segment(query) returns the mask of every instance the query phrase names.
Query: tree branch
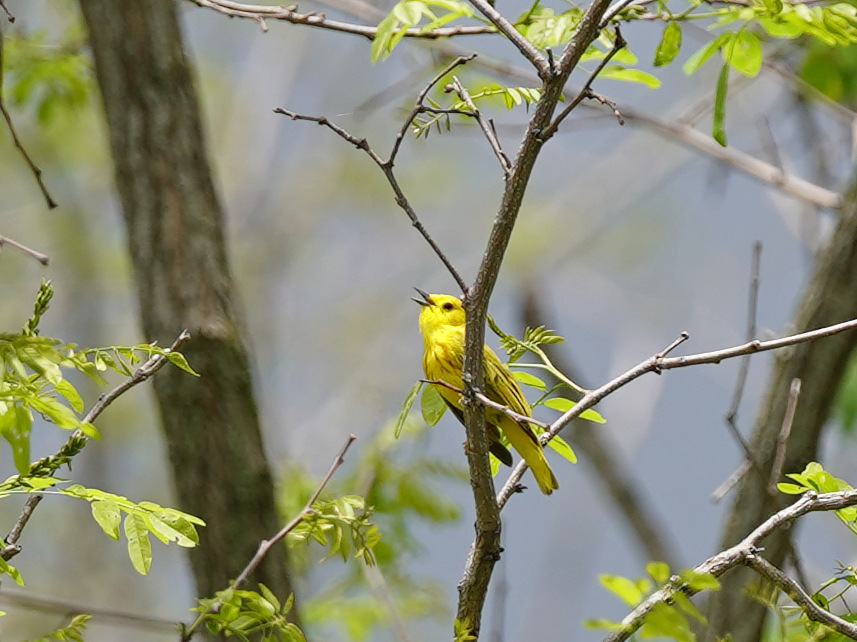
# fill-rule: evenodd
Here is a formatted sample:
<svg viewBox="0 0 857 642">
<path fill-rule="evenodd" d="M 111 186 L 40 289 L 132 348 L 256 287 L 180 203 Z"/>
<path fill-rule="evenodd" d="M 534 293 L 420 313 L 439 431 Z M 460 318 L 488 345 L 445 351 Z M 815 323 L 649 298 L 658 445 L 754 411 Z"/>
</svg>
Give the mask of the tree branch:
<svg viewBox="0 0 857 642">
<path fill-rule="evenodd" d="M 465 64 L 474 58 L 476 54 L 461 56 L 454 60 L 431 80 L 419 94 L 414 107 L 406 119 L 395 139 L 388 159 L 384 160 L 369 144 L 365 138 L 357 138 L 340 126 L 324 117 L 302 115 L 286 109 L 276 108 L 273 112 L 288 116 L 293 120 L 311 121 L 326 127 L 357 148 L 365 152 L 382 171 L 396 196 L 396 203 L 406 213 L 412 224 L 426 241 L 453 277 L 462 292 L 466 292 L 467 287 L 465 282 L 451 262 L 423 225 L 399 184 L 393 168 L 404 137 L 416 117 L 427 110 L 423 103 L 430 90 L 445 76 L 458 66 Z"/>
<path fill-rule="evenodd" d="M 3 245 L 8 245 L 26 254 L 40 262 L 43 265 L 48 265 L 49 261 L 49 257 L 42 253 L 32 249 L 10 238 L 0 235 L 0 248 L 1 250 Z"/>
<path fill-rule="evenodd" d="M 270 539 L 261 541 L 256 553 L 232 584 L 232 588 L 238 589 L 245 585 L 250 575 L 259 565 L 268 553 L 308 516 L 315 510 L 311 507 L 318 498 L 327 484 L 344 461 L 345 454 L 356 439 L 356 435 L 350 434 L 340 452 L 335 458 L 327 472 L 300 512 Z M 186 629 L 180 638 L 182 642 L 188 642 L 192 637 L 208 613 L 218 610 L 221 604 L 219 601 L 215 601 L 197 617 L 193 624 Z"/>
<path fill-rule="evenodd" d="M 2 22 L 0 22 L 0 111 L 6 123 L 7 128 L 12 138 L 14 145 L 19 151 L 24 159 L 35 179 L 40 189 L 49 209 L 57 208 L 57 204 L 52 198 L 42 178 L 42 171 L 34 162 L 19 139 L 10 114 L 6 106 L 3 90 L 3 60 L 4 34 Z M 9 21 L 14 23 L 14 18 L 9 12 L 3 4 L 2 7 Z"/>
<path fill-rule="evenodd" d="M 82 420 L 85 423 L 91 423 L 111 404 L 120 396 L 133 387 L 147 380 L 169 361 L 166 356 L 158 354 L 151 357 L 134 372 L 132 376 L 107 393 L 102 395 Z M 54 456 L 42 459 L 31 466 L 31 473 L 40 476 L 49 476 L 84 448 L 89 439 L 80 429 L 74 431 L 65 444 Z M 0 550 L 0 557 L 5 560 L 9 560 L 20 552 L 22 548 L 17 544 L 23 530 L 43 496 L 38 493 L 29 496 L 18 519 L 4 540 L 5 545 Z M 167 351 L 174 352 L 190 339 L 189 331 L 183 330 Z"/>
<path fill-rule="evenodd" d="M 741 345 L 714 351 L 679 357 L 669 357 L 665 355 L 688 336 L 684 333 L 666 349 L 642 362 L 600 387 L 589 391 L 568 411 L 552 423 L 549 430 L 540 436 L 540 441 L 544 444 L 583 412 L 620 388 L 643 375 L 651 372 L 660 373 L 665 370 L 705 364 L 717 364 L 724 360 L 754 353 L 782 348 L 834 335 L 857 328 L 857 319 L 806 332 L 768 341 L 754 340 Z M 502 508 L 514 492 L 528 466 L 524 461 L 520 461 L 508 478 L 497 497 L 497 503 Z"/>
<path fill-rule="evenodd" d="M 808 491 L 795 502 L 767 519 L 738 544 L 709 558 L 694 568 L 693 572 L 697 574 L 709 574 L 717 578 L 730 569 L 741 564 L 745 564 L 764 574 L 770 570 L 765 564 L 755 562 L 751 558 L 758 560 L 759 544 L 770 533 L 789 524 L 798 518 L 810 512 L 839 510 L 857 504 L 857 490 L 820 494 Z M 621 622 L 623 628 L 611 633 L 604 638 L 604 642 L 623 642 L 642 626 L 646 616 L 658 603 L 668 603 L 674 595 L 680 592 L 689 596 L 697 593 L 676 578 L 654 593 L 634 608 Z M 841 632 L 845 630 L 842 626 L 847 626 L 848 636 L 854 638 L 857 634 L 855 625 L 842 621 L 834 623 L 835 616 L 831 614 L 823 622 Z M 819 616 L 818 611 L 806 611 L 811 620 Z M 788 592 L 796 583 L 790 582 L 781 586 L 790 586 L 789 590 L 784 589 L 795 600 L 795 596 Z M 800 597 L 796 592 L 798 597 L 795 601 L 803 608 L 803 604 L 799 601 Z"/>
<path fill-rule="evenodd" d="M 198 6 L 216 11 L 231 18 L 242 18 L 251 19 L 259 23 L 263 31 L 267 31 L 266 20 L 273 20 L 319 28 L 361 36 L 371 40 L 376 37 L 377 27 L 363 25 L 329 19 L 325 15 L 314 12 L 300 13 L 296 10 L 296 6 L 286 7 L 280 6 L 254 5 L 224 0 L 188 0 Z M 496 33 L 497 29 L 492 26 L 468 26 L 442 27 L 426 31 L 413 27 L 406 30 L 405 37 L 428 39 L 435 39 L 463 35 L 475 35 Z"/>
</svg>

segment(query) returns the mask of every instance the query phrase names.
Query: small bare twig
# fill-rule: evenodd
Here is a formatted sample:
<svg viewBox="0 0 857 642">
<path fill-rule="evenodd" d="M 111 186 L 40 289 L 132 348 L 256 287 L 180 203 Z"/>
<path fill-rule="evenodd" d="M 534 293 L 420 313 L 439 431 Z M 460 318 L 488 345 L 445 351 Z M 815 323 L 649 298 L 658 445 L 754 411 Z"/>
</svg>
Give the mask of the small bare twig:
<svg viewBox="0 0 857 642">
<path fill-rule="evenodd" d="M 764 521 L 743 540 L 736 545 L 709 558 L 694 568 L 694 574 L 709 574 L 717 578 L 739 564 L 746 564 L 767 578 L 771 565 L 757 562 L 750 558 L 758 559 L 759 543 L 773 531 L 786 526 L 805 514 L 812 512 L 837 510 L 857 505 L 857 490 L 821 494 L 807 492 L 795 502 Z M 659 603 L 668 603 L 679 592 L 689 596 L 696 593 L 679 579 L 675 578 L 635 607 L 621 622 L 622 628 L 612 632 L 604 638 L 604 642 L 623 642 L 631 637 L 642 625 L 647 614 Z M 825 615 L 817 610 L 804 610 L 811 619 L 822 618 L 824 623 L 839 631 L 852 638 L 857 639 L 857 627 L 830 614 Z M 791 581 L 779 584 L 803 608 L 801 593 L 791 594 L 795 583 Z M 783 580 L 780 572 L 768 578 L 774 581 Z"/>
<path fill-rule="evenodd" d="M 509 407 L 494 401 L 489 398 L 483 393 L 477 390 L 473 390 L 474 397 L 484 406 L 500 411 L 515 421 L 521 423 L 530 423 L 545 429 L 550 429 L 550 424 L 541 421 L 529 416 L 523 415 L 514 411 Z M 429 384 L 439 385 L 463 395 L 463 390 L 460 388 L 440 379 L 420 379 L 421 382 Z"/>
<path fill-rule="evenodd" d="M 4 245 L 8 245 L 26 254 L 40 262 L 43 265 L 48 265 L 49 261 L 49 257 L 46 255 L 20 243 L 10 238 L 0 235 L 0 251 Z"/>
<path fill-rule="evenodd" d="M 233 588 L 237 589 L 245 585 L 250 575 L 259 565 L 270 551 L 274 547 L 280 542 L 309 515 L 314 511 L 312 507 L 334 474 L 344 461 L 345 454 L 356 439 L 356 435 L 350 434 L 340 452 L 335 458 L 327 472 L 300 512 L 269 540 L 264 540 L 260 543 L 256 553 L 232 584 Z M 219 609 L 220 603 L 216 600 L 206 610 L 202 611 L 192 625 L 187 628 L 181 638 L 181 642 L 188 642 L 192 637 L 206 615 Z"/>
<path fill-rule="evenodd" d="M 408 129 L 419 114 L 430 110 L 423 103 L 429 91 L 446 75 L 458 66 L 465 64 L 474 58 L 476 54 L 461 56 L 453 61 L 430 81 L 419 94 L 414 107 L 406 119 L 395 140 L 388 159 L 384 160 L 369 144 L 365 138 L 357 138 L 342 127 L 324 117 L 308 116 L 281 108 L 275 108 L 274 112 L 298 120 L 313 122 L 328 128 L 340 137 L 360 150 L 364 151 L 383 172 L 396 197 L 396 203 L 406 214 L 413 225 L 432 249 L 450 273 L 463 293 L 467 291 L 467 285 L 456 269 L 424 226 L 411 205 L 398 182 L 393 169 L 400 146 Z"/>
<path fill-rule="evenodd" d="M 621 33 L 619 26 L 615 26 L 615 37 L 613 45 L 611 49 L 601 61 L 595 70 L 589 77 L 583 87 L 577 95 L 542 133 L 542 139 L 546 141 L 554 135 L 565 118 L 586 98 L 596 98 L 597 95 L 591 90 L 592 84 L 599 74 L 616 54 L 627 45 Z M 598 101 L 604 104 L 609 104 L 619 119 L 620 125 L 625 123 L 619 112 L 615 104 L 602 98 Z"/>
<path fill-rule="evenodd" d="M 49 208 L 54 208 L 58 205 L 51 196 L 42 178 L 42 171 L 34 162 L 24 147 L 19 138 L 15 128 L 10 114 L 6 106 L 3 90 L 3 55 L 4 35 L 2 22 L 0 25 L 0 111 L 5 121 L 15 147 L 19 150 L 34 177 L 44 197 Z M 3 8 L 10 22 L 14 22 L 14 18 L 9 12 L 3 4 Z"/>
<path fill-rule="evenodd" d="M 5 14 L 7 19 L 10 23 L 14 23 L 16 19 L 14 15 L 8 9 L 3 1 L 4 0 L 0 0 L 0 6 Z"/>
<path fill-rule="evenodd" d="M 795 377 L 791 382 L 785 411 L 781 428 L 776 441 L 776 448 L 773 462 L 771 467 L 769 485 L 769 494 L 773 496 L 777 493 L 776 486 L 783 471 L 782 469 L 785 461 L 787 443 L 791 432 L 801 388 L 801 380 Z"/>
<path fill-rule="evenodd" d="M 507 179 L 511 171 L 511 164 L 507 156 L 503 151 L 495 130 L 474 103 L 469 93 L 459 80 L 455 75 L 450 86 L 458 95 L 465 104 L 469 107 L 472 112 L 472 116 L 476 119 L 492 150 L 499 162 L 504 173 L 504 177 Z"/>
<path fill-rule="evenodd" d="M 132 376 L 107 393 L 100 396 L 98 400 L 83 419 L 83 423 L 91 423 L 114 401 L 131 388 L 145 381 L 153 375 L 169 361 L 165 356 L 158 354 L 151 357 L 134 372 Z M 9 560 L 20 552 L 21 548 L 18 543 L 23 530 L 43 496 L 39 494 L 34 494 L 29 496 L 18 519 L 9 533 L 4 539 L 5 546 L 0 550 L 0 557 L 5 560 Z M 68 451 L 79 452 L 85 445 L 89 438 L 79 429 L 74 432 L 57 454 Z M 167 351 L 173 352 L 177 350 L 191 338 L 188 330 L 183 330 Z M 47 464 L 40 474 L 45 476 L 53 473 L 60 465 L 61 458 L 57 455 L 54 461 Z"/>
<path fill-rule="evenodd" d="M 717 502 L 725 496 L 752 466 L 758 466 L 753 454 L 737 425 L 737 416 L 749 371 L 751 354 L 742 357 L 731 404 L 725 418 L 727 427 L 735 440 L 740 445 L 745 456 L 745 460 L 712 494 L 712 501 Z M 751 342 L 756 336 L 758 296 L 760 280 L 760 265 L 762 246 L 761 241 L 756 241 L 753 246 L 748 293 L 747 325 L 746 340 Z"/>
</svg>

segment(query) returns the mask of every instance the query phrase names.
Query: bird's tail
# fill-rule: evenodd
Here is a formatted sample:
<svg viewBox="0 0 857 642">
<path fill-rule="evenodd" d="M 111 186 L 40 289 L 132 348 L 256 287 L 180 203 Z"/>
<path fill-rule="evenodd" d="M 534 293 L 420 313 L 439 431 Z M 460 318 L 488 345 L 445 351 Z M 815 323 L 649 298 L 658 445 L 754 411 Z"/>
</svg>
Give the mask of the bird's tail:
<svg viewBox="0 0 857 642">
<path fill-rule="evenodd" d="M 558 488 L 558 482 L 545 457 L 543 449 L 533 433 L 510 418 L 504 416 L 501 422 L 501 428 L 511 444 L 530 467 L 542 493 L 548 495 Z"/>
</svg>

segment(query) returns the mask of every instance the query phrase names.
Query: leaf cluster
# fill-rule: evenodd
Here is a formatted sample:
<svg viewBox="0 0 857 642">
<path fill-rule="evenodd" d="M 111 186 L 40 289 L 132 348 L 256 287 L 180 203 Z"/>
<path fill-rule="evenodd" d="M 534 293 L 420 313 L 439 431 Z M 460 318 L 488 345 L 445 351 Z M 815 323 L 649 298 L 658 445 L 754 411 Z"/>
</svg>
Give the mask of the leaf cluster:
<svg viewBox="0 0 857 642">
<path fill-rule="evenodd" d="M 847 491 L 853 490 L 852 486 L 843 480 L 835 477 L 829 473 L 817 462 L 809 462 L 802 473 L 794 473 L 785 475 L 797 483 L 782 482 L 776 485 L 779 491 L 788 494 L 802 494 L 808 491 L 820 493 Z M 857 534 L 857 507 L 849 507 L 833 511 L 852 533 Z"/>
<path fill-rule="evenodd" d="M 39 124 L 46 125 L 62 114 L 85 107 L 93 93 L 94 85 L 91 62 L 84 50 L 85 37 L 78 20 L 72 20 L 60 43 L 52 42 L 44 30 L 25 35 L 15 31 L 4 35 L 2 46 L 2 60 L 6 94 L 14 104 L 24 106 L 36 113 Z"/>
<path fill-rule="evenodd" d="M 33 639 L 29 642 L 84 642 L 83 633 L 91 616 L 83 614 L 79 614 L 72 617 L 66 626 L 56 629 L 45 636 Z"/>
<path fill-rule="evenodd" d="M 701 574 L 689 569 L 683 570 L 676 575 L 671 574 L 668 564 L 661 562 L 651 562 L 645 566 L 648 576 L 633 580 L 622 576 L 606 575 L 598 576 L 602 586 L 619 598 L 632 609 L 642 602 L 653 592 L 669 583 L 683 587 L 695 593 L 704 590 L 718 590 L 719 582 L 709 574 Z M 647 613 L 639 632 L 641 639 L 663 637 L 682 642 L 695 642 L 696 638 L 692 630 L 691 619 L 704 625 L 705 619 L 696 607 L 684 593 L 678 591 L 673 594 L 670 604 L 659 602 Z M 622 623 L 604 619 L 586 621 L 587 628 L 618 630 L 623 628 Z"/>
<path fill-rule="evenodd" d="M 244 642 L 259 640 L 263 642 L 306 642 L 306 638 L 298 626 L 288 621 L 287 616 L 293 607 L 294 597 L 290 596 L 282 605 L 272 591 L 263 584 L 259 584 L 259 591 L 242 590 L 231 587 L 218 592 L 213 598 L 201 599 L 193 610 L 201 613 L 200 617 L 208 633 L 225 637 L 233 637 Z"/>
<path fill-rule="evenodd" d="M 338 554 L 345 562 L 351 555 L 371 565 L 375 563 L 373 549 L 380 537 L 380 531 L 370 520 L 373 510 L 372 506 L 367 506 L 363 498 L 355 495 L 345 495 L 328 500 L 321 500 L 314 503 L 310 512 L 287 536 L 287 542 L 291 547 L 313 540 L 329 550 L 328 557 Z"/>
</svg>

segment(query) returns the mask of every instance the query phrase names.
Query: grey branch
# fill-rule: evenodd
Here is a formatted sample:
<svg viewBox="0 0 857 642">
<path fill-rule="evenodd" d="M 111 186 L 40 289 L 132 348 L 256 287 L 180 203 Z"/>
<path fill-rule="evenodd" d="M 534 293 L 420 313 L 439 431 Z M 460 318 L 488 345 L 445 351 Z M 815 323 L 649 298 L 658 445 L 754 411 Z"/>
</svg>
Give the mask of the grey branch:
<svg viewBox="0 0 857 642">
<path fill-rule="evenodd" d="M 853 639 L 857 639 L 857 627 L 827 612 L 823 616 L 820 608 L 810 610 L 803 602 L 804 595 L 810 603 L 811 599 L 794 581 L 787 578 L 775 568 L 758 557 L 758 546 L 762 539 L 772 532 L 789 524 L 798 518 L 810 512 L 839 510 L 857 504 L 857 490 L 820 494 L 808 492 L 791 505 L 768 518 L 743 540 L 736 545 L 709 558 L 693 569 L 696 574 L 708 574 L 717 577 L 739 564 L 746 564 L 767 578 L 778 583 L 805 611 L 810 618 L 824 623 Z M 679 591 L 689 596 L 696 593 L 679 580 L 673 579 L 636 607 L 621 622 L 623 628 L 611 633 L 604 638 L 604 642 L 623 642 L 642 626 L 646 616 L 656 604 L 669 602 Z M 771 569 L 777 570 L 774 574 Z"/>
<path fill-rule="evenodd" d="M 12 247 L 29 256 L 37 260 L 43 265 L 48 265 L 49 261 L 49 257 L 46 255 L 16 241 L 10 238 L 0 235 L 0 250 L 5 245 Z"/>
<path fill-rule="evenodd" d="M 344 457 L 351 445 L 356 439 L 355 435 L 350 434 L 340 452 L 335 458 L 327 472 L 300 512 L 270 539 L 261 541 L 256 553 L 232 584 L 233 588 L 238 589 L 245 585 L 251 573 L 256 569 L 273 547 L 278 544 L 314 510 L 312 506 L 335 473 L 344 461 Z M 222 604 L 218 601 L 214 601 L 206 610 L 201 612 L 192 625 L 186 628 L 180 639 L 183 642 L 189 642 L 208 613 L 217 611 Z"/>
<path fill-rule="evenodd" d="M 549 431 L 540 435 L 540 440 L 545 443 L 585 410 L 592 407 L 605 397 L 634 380 L 647 373 L 705 364 L 715 364 L 727 359 L 790 346 L 857 328 L 857 319 L 806 332 L 768 341 L 751 341 L 741 345 L 715 351 L 679 357 L 667 357 L 666 353 L 675 347 L 680 341 L 676 341 L 666 350 L 647 359 L 600 387 L 589 391 L 577 402 L 575 406 L 552 423 Z M 497 496 L 497 502 L 502 507 L 509 499 L 527 468 L 526 462 L 520 461 Z M 683 333 L 679 340 L 684 340 L 687 333 Z"/>
<path fill-rule="evenodd" d="M 259 23 L 263 30 L 267 30 L 266 20 L 273 20 L 314 27 L 362 36 L 371 39 L 376 37 L 377 27 L 369 26 L 329 19 L 325 15 L 314 12 L 299 13 L 294 5 L 290 7 L 246 4 L 227 0 L 189 0 L 198 6 L 212 10 L 230 17 L 252 19 Z M 480 26 L 467 26 L 445 27 L 424 31 L 415 27 L 407 29 L 404 35 L 413 38 L 434 39 L 462 35 L 472 35 L 496 33 L 497 28 L 487 25 Z"/>
</svg>

